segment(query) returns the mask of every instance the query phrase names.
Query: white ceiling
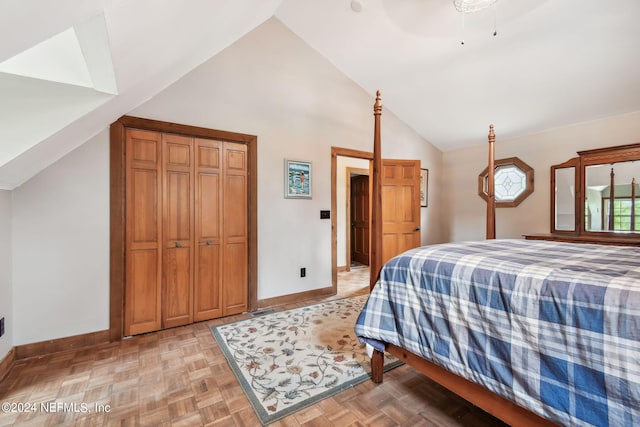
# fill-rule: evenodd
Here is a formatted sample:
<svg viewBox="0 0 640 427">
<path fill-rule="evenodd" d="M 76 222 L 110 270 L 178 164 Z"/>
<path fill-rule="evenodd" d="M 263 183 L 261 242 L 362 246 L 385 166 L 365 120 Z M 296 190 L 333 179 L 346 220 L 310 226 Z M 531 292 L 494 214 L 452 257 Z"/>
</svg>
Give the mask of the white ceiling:
<svg viewBox="0 0 640 427">
<path fill-rule="evenodd" d="M 94 88 L 0 73 L 0 188 L 13 189 L 106 127 L 110 123 L 129 112 L 272 16 L 278 19 L 373 96 L 377 88 L 383 90 L 383 104 L 443 152 L 486 142 L 487 124 L 494 123 L 500 138 L 512 138 L 552 128 L 640 110 L 640 0 L 498 0 L 496 8 L 463 17 L 455 10 L 451 0 L 355 0 L 363 10 L 354 13 L 350 0 L 147 0 L 128 1 L 122 0 L 0 0 L 0 64 L 74 27 Z"/>
</svg>

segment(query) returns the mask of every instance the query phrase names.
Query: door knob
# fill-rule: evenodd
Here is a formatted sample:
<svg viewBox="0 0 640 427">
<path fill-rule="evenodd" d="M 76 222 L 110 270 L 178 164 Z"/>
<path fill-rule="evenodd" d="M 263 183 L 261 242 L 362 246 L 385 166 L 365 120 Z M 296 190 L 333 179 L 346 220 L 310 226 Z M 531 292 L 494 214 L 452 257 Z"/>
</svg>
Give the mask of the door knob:
<svg viewBox="0 0 640 427">
<path fill-rule="evenodd" d="M 416 231 L 420 231 L 420 227 L 418 226 L 413 230 Z"/>
<path fill-rule="evenodd" d="M 183 245 L 179 242 L 175 242 L 175 247 L 177 248 L 181 248 L 182 246 Z"/>
<path fill-rule="evenodd" d="M 207 239 L 206 241 L 206 245 L 211 245 L 211 243 L 212 243 L 210 239 Z"/>
</svg>

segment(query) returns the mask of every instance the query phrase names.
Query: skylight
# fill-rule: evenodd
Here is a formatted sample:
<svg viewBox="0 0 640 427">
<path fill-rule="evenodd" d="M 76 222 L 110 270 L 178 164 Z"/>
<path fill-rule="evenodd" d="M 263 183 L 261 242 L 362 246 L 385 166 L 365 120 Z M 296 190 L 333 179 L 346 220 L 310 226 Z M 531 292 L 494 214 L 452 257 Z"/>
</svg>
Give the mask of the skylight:
<svg viewBox="0 0 640 427">
<path fill-rule="evenodd" d="M 84 23 L 67 29 L 12 57 L 0 64 L 0 72 L 77 86 L 92 88 L 98 91 L 113 94 L 117 93 L 104 16 L 98 15 Z"/>
<path fill-rule="evenodd" d="M 0 167 L 3 166 L 84 115 L 103 104 L 117 93 L 117 86 L 112 62 L 107 29 L 104 15 L 96 15 L 90 19 L 65 30 L 0 63 Z"/>
<path fill-rule="evenodd" d="M 75 30 L 70 28 L 1 63 L 0 64 L 0 72 L 80 86 L 93 87 L 91 77 L 86 65 Z"/>
</svg>

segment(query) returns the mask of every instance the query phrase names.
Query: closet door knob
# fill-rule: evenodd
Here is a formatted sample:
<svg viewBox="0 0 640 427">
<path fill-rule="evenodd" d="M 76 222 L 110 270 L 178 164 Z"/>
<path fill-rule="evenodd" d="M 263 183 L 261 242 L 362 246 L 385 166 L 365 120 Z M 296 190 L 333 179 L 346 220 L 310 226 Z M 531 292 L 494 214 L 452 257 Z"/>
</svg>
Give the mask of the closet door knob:
<svg viewBox="0 0 640 427">
<path fill-rule="evenodd" d="M 175 242 L 175 247 L 178 248 L 182 247 L 182 244 L 179 242 Z"/>
<path fill-rule="evenodd" d="M 210 239 L 207 239 L 206 241 L 206 245 L 211 245 L 212 243 Z"/>
</svg>

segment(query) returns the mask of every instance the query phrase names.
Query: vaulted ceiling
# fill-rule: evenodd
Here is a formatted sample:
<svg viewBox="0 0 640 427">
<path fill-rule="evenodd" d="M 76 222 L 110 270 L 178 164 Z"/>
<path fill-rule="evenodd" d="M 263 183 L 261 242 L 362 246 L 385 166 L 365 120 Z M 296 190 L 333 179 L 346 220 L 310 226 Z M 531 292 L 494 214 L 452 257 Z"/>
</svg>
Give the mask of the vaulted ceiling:
<svg viewBox="0 0 640 427">
<path fill-rule="evenodd" d="M 370 94 L 382 88 L 384 105 L 443 152 L 482 143 L 488 122 L 498 124 L 501 138 L 522 136 L 549 129 L 640 110 L 640 2 L 636 0 L 498 0 L 494 8 L 462 16 L 448 0 L 153 0 L 0 0 L 0 188 L 13 189 L 105 128 L 110 123 L 140 105 L 271 17 L 279 20 Z"/>
</svg>

